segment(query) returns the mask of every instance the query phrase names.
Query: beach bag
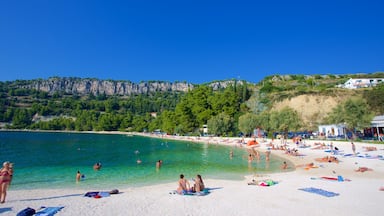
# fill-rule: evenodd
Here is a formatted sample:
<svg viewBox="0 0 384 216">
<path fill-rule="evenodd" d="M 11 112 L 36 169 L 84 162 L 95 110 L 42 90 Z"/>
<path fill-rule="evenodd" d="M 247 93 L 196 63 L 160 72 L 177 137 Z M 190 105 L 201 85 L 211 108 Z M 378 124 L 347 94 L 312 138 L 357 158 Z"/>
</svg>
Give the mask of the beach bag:
<svg viewBox="0 0 384 216">
<path fill-rule="evenodd" d="M 111 194 L 118 194 L 119 192 L 119 190 L 118 189 L 114 189 L 109 192 Z"/>
<path fill-rule="evenodd" d="M 17 216 L 31 216 L 35 214 L 36 213 L 35 209 L 28 207 L 24 209 L 17 214 Z"/>
</svg>

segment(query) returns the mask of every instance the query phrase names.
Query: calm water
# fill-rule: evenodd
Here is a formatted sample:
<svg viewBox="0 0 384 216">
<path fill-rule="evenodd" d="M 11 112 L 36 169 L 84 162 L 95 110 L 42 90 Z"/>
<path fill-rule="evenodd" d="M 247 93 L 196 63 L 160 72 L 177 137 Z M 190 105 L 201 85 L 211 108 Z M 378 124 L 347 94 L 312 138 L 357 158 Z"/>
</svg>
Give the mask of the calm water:
<svg viewBox="0 0 384 216">
<path fill-rule="evenodd" d="M 205 178 L 212 178 L 240 180 L 245 175 L 279 171 L 283 160 L 272 156 L 272 161 L 265 163 L 263 156 L 259 162 L 255 162 L 250 166 L 247 161 L 247 153 L 245 148 L 234 148 L 234 157 L 230 160 L 229 153 L 231 147 L 209 144 L 201 144 L 136 136 L 95 134 L 67 133 L 10 132 L 2 131 L 0 135 L 0 161 L 13 161 L 15 168 L 11 189 L 60 188 L 77 187 L 87 189 L 106 189 L 145 185 L 157 183 L 176 182 L 180 173 L 184 173 L 189 180 L 199 173 Z M 75 183 L 75 176 L 78 169 L 85 175 L 85 179 L 79 183 Z M 103 166 L 100 171 L 95 171 L 91 168 L 95 162 L 101 162 Z M 158 159 L 163 160 L 163 165 L 158 171 L 154 165 Z M 137 159 L 143 160 L 141 164 L 137 164 Z"/>
</svg>

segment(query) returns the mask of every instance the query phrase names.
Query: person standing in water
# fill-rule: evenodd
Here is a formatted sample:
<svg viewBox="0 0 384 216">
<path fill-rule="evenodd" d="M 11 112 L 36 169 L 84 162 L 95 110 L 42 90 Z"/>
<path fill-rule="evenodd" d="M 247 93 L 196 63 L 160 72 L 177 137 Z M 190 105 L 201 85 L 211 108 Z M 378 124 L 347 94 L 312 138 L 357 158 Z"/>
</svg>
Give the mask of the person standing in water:
<svg viewBox="0 0 384 216">
<path fill-rule="evenodd" d="M 79 182 L 81 179 L 81 174 L 79 170 L 78 169 L 76 176 L 76 182 Z"/>
</svg>

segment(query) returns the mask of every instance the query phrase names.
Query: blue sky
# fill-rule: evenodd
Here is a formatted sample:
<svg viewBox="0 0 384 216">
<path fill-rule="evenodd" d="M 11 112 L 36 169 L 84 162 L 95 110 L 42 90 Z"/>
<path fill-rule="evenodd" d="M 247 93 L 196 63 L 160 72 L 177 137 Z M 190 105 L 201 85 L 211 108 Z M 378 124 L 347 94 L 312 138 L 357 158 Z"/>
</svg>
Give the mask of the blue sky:
<svg viewBox="0 0 384 216">
<path fill-rule="evenodd" d="M 45 78 L 56 76 L 125 80 L 136 82 L 152 80 L 169 81 L 185 81 L 198 84 L 212 81 L 236 78 L 253 82 L 258 82 L 266 76 L 277 74 L 339 74 L 384 71 L 384 1 L 367 0 L 363 1 L 327 1 L 282 1 L 278 0 L 262 1 L 224 1 L 211 1 L 187 0 L 181 1 L 155 0 L 121 1 L 111 0 L 107 1 L 91 0 L 87 1 L 57 0 L 19 0 L 17 1 L 1 1 L 0 8 L 0 81 L 10 81 L 18 79 L 28 79 Z"/>
</svg>

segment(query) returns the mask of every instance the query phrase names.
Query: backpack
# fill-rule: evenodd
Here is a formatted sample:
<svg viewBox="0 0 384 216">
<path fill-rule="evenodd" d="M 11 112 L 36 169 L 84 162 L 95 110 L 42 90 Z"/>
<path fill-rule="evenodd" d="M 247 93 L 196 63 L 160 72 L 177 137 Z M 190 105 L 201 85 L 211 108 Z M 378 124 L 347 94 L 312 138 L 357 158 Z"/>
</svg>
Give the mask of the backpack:
<svg viewBox="0 0 384 216">
<path fill-rule="evenodd" d="M 17 216 L 31 216 L 35 214 L 36 213 L 35 209 L 28 207 L 24 209 L 18 213 L 17 212 Z"/>
</svg>

